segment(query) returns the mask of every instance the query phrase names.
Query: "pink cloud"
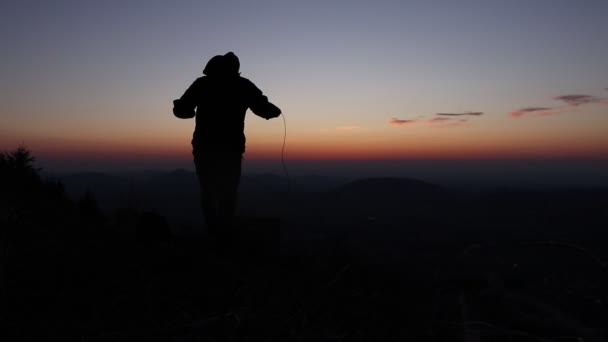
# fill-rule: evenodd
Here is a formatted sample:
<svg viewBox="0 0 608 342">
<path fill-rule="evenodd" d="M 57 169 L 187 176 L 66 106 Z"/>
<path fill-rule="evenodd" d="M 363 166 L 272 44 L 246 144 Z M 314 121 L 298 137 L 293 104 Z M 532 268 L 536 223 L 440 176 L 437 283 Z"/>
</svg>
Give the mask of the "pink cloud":
<svg viewBox="0 0 608 342">
<path fill-rule="evenodd" d="M 584 104 L 599 103 L 607 103 L 605 99 L 604 99 L 589 95 L 575 94 L 571 94 L 567 95 L 563 95 L 552 98 L 555 100 L 562 101 L 571 106 L 579 106 Z"/>
<path fill-rule="evenodd" d="M 510 116 L 514 118 L 520 118 L 526 116 L 536 116 L 534 117 L 543 116 L 547 116 L 554 115 L 558 114 L 553 110 L 555 109 L 548 107 L 525 107 L 527 108 L 522 108 L 509 113 Z"/>
<path fill-rule="evenodd" d="M 393 117 L 388 121 L 389 125 L 393 125 L 398 126 L 412 124 L 417 122 L 417 120 L 405 119 L 400 119 Z"/>
<path fill-rule="evenodd" d="M 437 113 L 434 115 L 443 116 L 479 116 L 483 115 L 483 112 L 463 112 L 461 113 Z"/>
<path fill-rule="evenodd" d="M 438 118 L 434 118 L 428 121 L 431 122 L 442 122 L 451 121 L 455 119 L 440 117 Z"/>
<path fill-rule="evenodd" d="M 445 118 L 442 117 L 438 118 L 434 118 L 428 121 L 433 127 L 450 127 L 461 126 L 467 123 L 469 119 L 461 118 Z"/>
<path fill-rule="evenodd" d="M 417 120 L 409 119 L 399 119 L 394 117 L 389 120 L 388 124 L 397 126 L 414 124 L 419 123 L 425 123 L 433 127 L 450 127 L 459 126 L 463 125 L 470 120 L 466 118 L 442 117 L 437 117 L 429 119 L 415 119 Z"/>
</svg>

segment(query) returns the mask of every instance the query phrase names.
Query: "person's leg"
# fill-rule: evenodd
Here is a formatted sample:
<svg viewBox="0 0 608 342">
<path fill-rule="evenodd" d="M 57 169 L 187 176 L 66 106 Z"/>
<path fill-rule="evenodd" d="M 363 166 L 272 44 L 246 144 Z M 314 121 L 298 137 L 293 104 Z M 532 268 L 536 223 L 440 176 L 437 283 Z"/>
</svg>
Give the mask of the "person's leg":
<svg viewBox="0 0 608 342">
<path fill-rule="evenodd" d="M 221 242 L 226 248 L 233 244 L 236 233 L 234 223 L 234 217 L 237 205 L 237 194 L 241 171 L 241 162 L 242 158 L 240 154 L 238 155 L 226 155 L 221 158 L 221 166 L 218 170 L 219 174 L 217 178 L 218 196 L 218 205 L 217 209 L 218 225 L 218 236 L 220 236 Z"/>
<path fill-rule="evenodd" d="M 217 185 L 214 169 L 215 165 L 210 158 L 204 158 L 203 156 L 195 154 L 194 159 L 196 171 L 199 183 L 200 193 L 200 198 L 202 211 L 209 235 L 216 237 L 218 232 L 219 227 L 217 191 Z"/>
<path fill-rule="evenodd" d="M 235 215 L 238 201 L 238 189 L 241 175 L 242 159 L 242 155 L 226 156 L 222 178 L 222 188 L 219 200 L 218 214 L 227 224 L 231 223 Z"/>
</svg>

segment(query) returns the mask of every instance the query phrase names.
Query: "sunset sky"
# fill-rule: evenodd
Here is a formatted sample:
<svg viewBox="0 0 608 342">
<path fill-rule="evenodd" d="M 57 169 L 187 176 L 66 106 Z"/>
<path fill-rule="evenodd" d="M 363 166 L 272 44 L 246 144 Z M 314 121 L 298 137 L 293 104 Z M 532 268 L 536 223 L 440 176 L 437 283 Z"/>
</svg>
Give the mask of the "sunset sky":
<svg viewBox="0 0 608 342">
<path fill-rule="evenodd" d="M 40 1 L 0 1 L 2 56 L 0 67 L 0 149 L 8 150 L 25 143 L 50 169 L 93 169 L 105 165 L 170 169 L 191 162 L 190 141 L 195 122 L 172 117 L 172 100 L 182 95 L 212 56 L 234 50 L 241 60 L 241 75 L 253 81 L 284 112 L 287 123 L 286 160 L 355 160 L 563 158 L 608 160 L 608 1 L 517 0 L 509 1 L 285 1 Z M 249 113 L 246 120 L 247 160 L 279 160 L 284 131 L 282 118 L 267 121 Z"/>
</svg>

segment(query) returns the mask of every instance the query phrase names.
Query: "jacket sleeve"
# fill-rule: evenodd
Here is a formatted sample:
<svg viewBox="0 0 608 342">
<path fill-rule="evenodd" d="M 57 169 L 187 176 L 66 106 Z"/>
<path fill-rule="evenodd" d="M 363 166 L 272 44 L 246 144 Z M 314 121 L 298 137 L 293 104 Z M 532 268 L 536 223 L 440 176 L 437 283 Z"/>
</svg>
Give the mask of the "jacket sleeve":
<svg viewBox="0 0 608 342">
<path fill-rule="evenodd" d="M 276 106 L 270 102 L 269 102 L 267 97 L 263 95 L 262 91 L 256 87 L 253 83 L 249 81 L 249 107 L 253 113 L 263 118 L 268 119 L 277 117 L 281 114 L 281 110 Z"/>
<path fill-rule="evenodd" d="M 192 85 L 188 88 L 181 98 L 173 101 L 173 114 L 177 117 L 183 119 L 193 118 L 195 115 L 196 99 L 198 94 L 201 83 L 201 77 L 200 79 L 195 80 Z"/>
</svg>

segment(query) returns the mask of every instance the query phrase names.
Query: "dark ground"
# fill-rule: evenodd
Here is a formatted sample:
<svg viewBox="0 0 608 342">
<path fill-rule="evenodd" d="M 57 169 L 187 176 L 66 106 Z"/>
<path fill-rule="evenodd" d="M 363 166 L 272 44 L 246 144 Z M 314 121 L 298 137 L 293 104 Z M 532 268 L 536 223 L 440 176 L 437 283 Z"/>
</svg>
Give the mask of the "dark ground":
<svg viewBox="0 0 608 342">
<path fill-rule="evenodd" d="M 291 195 L 299 211 L 286 211 L 286 216 L 257 214 L 254 206 L 243 210 L 237 242 L 228 251 L 220 251 L 203 236 L 173 234 L 175 228 L 161 215 L 129 208 L 108 213 L 100 210 L 92 193 L 76 201 L 69 199 L 60 185 L 42 182 L 29 186 L 14 181 L 2 198 L 2 290 L 0 318 L 2 340 L 162 341 L 607 341 L 608 311 L 607 223 L 608 191 L 604 189 L 454 191 L 423 182 L 405 179 L 374 179 L 351 183 L 326 192 Z"/>
</svg>

